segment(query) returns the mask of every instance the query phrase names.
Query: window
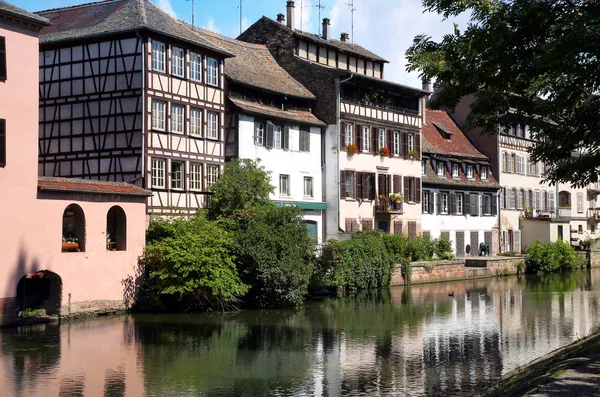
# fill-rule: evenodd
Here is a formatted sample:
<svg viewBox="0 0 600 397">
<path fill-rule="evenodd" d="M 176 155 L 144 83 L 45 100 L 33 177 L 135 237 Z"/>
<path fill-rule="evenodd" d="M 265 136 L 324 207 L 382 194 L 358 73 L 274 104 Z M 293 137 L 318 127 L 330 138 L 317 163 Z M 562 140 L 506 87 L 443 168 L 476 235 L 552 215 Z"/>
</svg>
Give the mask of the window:
<svg viewBox="0 0 600 397">
<path fill-rule="evenodd" d="M 405 177 L 404 187 L 405 191 L 405 201 L 412 202 L 417 202 L 421 199 L 420 194 L 420 178 L 410 177 Z"/>
<path fill-rule="evenodd" d="M 384 148 L 385 146 L 385 129 L 381 128 L 377 131 L 379 131 L 378 136 L 378 150 Z"/>
<path fill-rule="evenodd" d="M 172 114 L 171 115 L 171 131 L 177 133 L 184 133 L 184 121 L 185 107 L 182 105 L 177 105 L 173 104 L 171 110 Z"/>
<path fill-rule="evenodd" d="M 481 175 L 480 175 L 482 180 L 486 180 L 487 178 L 487 174 L 488 170 L 487 166 L 482 166 L 481 169 Z"/>
<path fill-rule="evenodd" d="M 504 172 L 508 172 L 507 166 L 508 160 L 508 154 L 505 152 L 503 152 L 501 158 L 501 171 Z"/>
<path fill-rule="evenodd" d="M 579 213 L 583 213 L 583 203 L 584 195 L 582 192 L 578 192 L 577 195 L 577 212 Z"/>
<path fill-rule="evenodd" d="M 550 212 L 554 212 L 555 206 L 555 193 L 553 192 L 549 192 L 548 195 L 548 209 Z"/>
<path fill-rule="evenodd" d="M 578 232 L 579 234 L 583 233 L 583 227 L 580 223 L 580 225 L 578 225 Z"/>
<path fill-rule="evenodd" d="M 7 69 L 6 52 L 5 37 L 0 36 L 0 81 L 2 82 L 6 80 L 7 78 Z"/>
<path fill-rule="evenodd" d="M 421 165 L 421 174 L 424 175 L 425 175 L 426 171 L 426 160 L 422 160 Z"/>
<path fill-rule="evenodd" d="M 202 109 L 192 108 L 190 110 L 190 135 L 201 137 L 202 137 Z"/>
<path fill-rule="evenodd" d="M 218 86 L 218 62 L 216 59 L 210 58 L 206 58 L 207 60 L 207 84 L 215 86 Z"/>
<path fill-rule="evenodd" d="M 443 214 L 448 214 L 448 193 L 446 192 L 440 192 L 440 202 L 439 200 L 440 208 L 440 213 Z"/>
<path fill-rule="evenodd" d="M 398 131 L 394 131 L 393 142 L 394 147 L 393 148 L 393 154 L 397 156 L 401 155 L 400 154 L 400 132 Z"/>
<path fill-rule="evenodd" d="M 524 174 L 524 157 L 519 155 L 517 155 L 516 158 L 516 173 L 519 174 Z"/>
<path fill-rule="evenodd" d="M 184 162 L 179 162 L 171 161 L 171 189 L 183 189 Z"/>
<path fill-rule="evenodd" d="M 424 214 L 428 214 L 429 212 L 429 191 L 424 191 L 426 190 L 422 191 L 422 213 Z"/>
<path fill-rule="evenodd" d="M 304 152 L 310 152 L 310 129 L 306 127 L 302 127 L 300 128 L 299 139 L 299 151 Z"/>
<path fill-rule="evenodd" d="M 259 122 L 255 122 L 255 134 L 254 139 L 255 145 L 263 146 L 264 144 L 264 124 Z"/>
<path fill-rule="evenodd" d="M 484 215 L 488 216 L 492 214 L 492 196 L 490 195 L 484 195 L 486 194 L 482 195 L 482 215 Z"/>
<path fill-rule="evenodd" d="M 165 130 L 165 120 L 166 106 L 166 102 L 156 100 L 152 100 L 152 128 L 159 130 Z"/>
<path fill-rule="evenodd" d="M 509 194 L 509 202 L 508 209 L 515 209 L 516 203 L 516 189 L 510 189 L 508 190 Z"/>
<path fill-rule="evenodd" d="M 122 251 L 126 250 L 126 215 L 123 209 L 119 206 L 112 206 L 107 214 L 106 241 L 106 249 L 110 251 Z"/>
<path fill-rule="evenodd" d="M 201 81 L 202 79 L 202 59 L 201 55 L 193 52 L 190 52 L 190 79 L 197 81 Z"/>
<path fill-rule="evenodd" d="M 208 111 L 207 114 L 207 138 L 212 139 L 219 139 L 219 117 L 218 113 Z"/>
<path fill-rule="evenodd" d="M 345 198 L 355 198 L 355 173 L 352 171 L 345 171 Z"/>
<path fill-rule="evenodd" d="M 370 127 L 368 126 L 362 126 L 362 151 L 365 152 L 369 152 L 370 150 L 370 145 L 371 141 L 370 136 Z"/>
<path fill-rule="evenodd" d="M 590 231 L 593 235 L 596 231 L 596 226 L 593 224 L 591 224 L 590 227 Z"/>
<path fill-rule="evenodd" d="M 508 165 L 507 172 L 510 173 L 514 173 L 515 171 L 515 162 L 516 162 L 515 158 L 515 154 L 511 154 L 508 158 Z"/>
<path fill-rule="evenodd" d="M 62 252 L 85 252 L 86 229 L 85 216 L 81 207 L 76 204 L 72 204 L 67 206 L 63 213 L 62 228 Z"/>
<path fill-rule="evenodd" d="M 176 76 L 184 77 L 184 50 L 180 48 L 176 47 L 171 47 L 171 52 L 172 74 Z"/>
<path fill-rule="evenodd" d="M 279 179 L 279 192 L 280 196 L 290 196 L 290 175 L 280 174 Z"/>
<path fill-rule="evenodd" d="M 159 159 L 153 158 L 151 162 L 151 184 L 152 188 L 165 188 L 165 159 Z"/>
<path fill-rule="evenodd" d="M 415 151 L 415 134 L 413 133 L 409 133 L 408 136 L 408 151 L 411 152 Z"/>
<path fill-rule="evenodd" d="M 352 144 L 354 143 L 353 134 L 354 125 L 351 123 L 346 123 L 345 132 L 345 142 L 346 146 Z"/>
<path fill-rule="evenodd" d="M 445 166 L 443 162 L 438 162 L 437 165 L 437 175 L 441 177 L 444 177 L 445 175 Z"/>
<path fill-rule="evenodd" d="M 456 214 L 458 215 L 462 215 L 464 212 L 464 206 L 463 201 L 464 197 L 462 193 L 457 193 L 456 196 Z"/>
<path fill-rule="evenodd" d="M 507 189 L 503 188 L 502 188 L 500 192 L 500 203 L 501 209 L 505 209 L 506 208 L 505 201 L 506 194 L 505 191 Z"/>
<path fill-rule="evenodd" d="M 152 40 L 152 69 L 159 72 L 165 72 L 165 44 L 161 42 L 156 41 Z"/>
<path fill-rule="evenodd" d="M 202 164 L 196 163 L 190 163 L 189 178 L 190 178 L 189 185 L 190 190 L 194 190 L 198 191 L 202 190 Z"/>
<path fill-rule="evenodd" d="M 467 178 L 472 179 L 473 179 L 473 166 L 471 165 L 467 165 Z"/>
<path fill-rule="evenodd" d="M 0 167 L 5 167 L 6 165 L 6 120 L 4 119 L 0 119 Z"/>
<path fill-rule="evenodd" d="M 452 164 L 452 177 L 454 178 L 458 178 L 459 176 L 459 168 L 458 164 Z"/>
<path fill-rule="evenodd" d="M 539 191 L 535 191 L 535 201 L 534 208 L 539 211 L 541 208 L 541 192 Z"/>
<path fill-rule="evenodd" d="M 548 193 L 545 191 L 542 192 L 542 197 L 541 210 L 546 211 L 548 210 Z"/>
<path fill-rule="evenodd" d="M 304 177 L 304 197 L 308 197 L 312 198 L 313 196 L 313 178 L 311 177 Z"/>
<path fill-rule="evenodd" d="M 520 190 L 517 190 L 517 197 L 516 201 L 517 209 L 523 209 L 524 192 L 521 188 Z"/>
<path fill-rule="evenodd" d="M 282 130 L 281 126 L 274 126 L 274 130 L 273 147 L 277 148 L 281 148 L 282 146 Z"/>
<path fill-rule="evenodd" d="M 206 182 L 206 186 L 207 190 L 209 188 L 217 182 L 219 175 L 219 167 L 215 165 L 207 165 L 206 168 L 207 178 Z"/>
</svg>

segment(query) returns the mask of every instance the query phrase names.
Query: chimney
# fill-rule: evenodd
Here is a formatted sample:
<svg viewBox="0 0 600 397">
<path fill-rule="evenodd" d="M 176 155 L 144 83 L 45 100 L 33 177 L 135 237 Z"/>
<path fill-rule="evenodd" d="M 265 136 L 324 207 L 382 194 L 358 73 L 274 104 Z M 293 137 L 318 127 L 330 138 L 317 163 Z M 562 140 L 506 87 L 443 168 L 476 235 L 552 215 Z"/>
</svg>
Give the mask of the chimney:
<svg viewBox="0 0 600 397">
<path fill-rule="evenodd" d="M 349 34 L 345 32 L 343 32 L 342 34 L 341 32 L 341 36 L 340 40 L 343 42 L 348 42 L 349 38 Z"/>
<path fill-rule="evenodd" d="M 291 29 L 295 29 L 294 23 L 295 11 L 295 5 L 294 1 L 290 0 L 288 0 L 286 8 L 287 8 L 287 26 Z"/>
<path fill-rule="evenodd" d="M 427 94 L 422 97 L 421 102 L 422 119 L 424 124 L 427 124 L 427 120 L 426 113 L 428 107 L 427 105 L 429 100 L 431 96 L 431 94 Z M 422 81 L 422 89 L 425 91 L 431 92 L 432 91 L 432 87 L 431 80 L 427 78 L 423 78 Z"/>
<path fill-rule="evenodd" d="M 330 19 L 326 18 L 324 18 L 322 24 L 322 38 L 326 40 L 330 40 L 331 39 L 330 34 Z"/>
<path fill-rule="evenodd" d="M 286 23 L 285 22 L 285 15 L 281 13 L 280 13 L 278 14 L 277 15 L 277 22 L 281 23 L 282 24 Z"/>
<path fill-rule="evenodd" d="M 431 92 L 432 89 L 431 80 L 427 78 L 424 78 L 422 81 L 422 89 L 425 91 Z"/>
</svg>

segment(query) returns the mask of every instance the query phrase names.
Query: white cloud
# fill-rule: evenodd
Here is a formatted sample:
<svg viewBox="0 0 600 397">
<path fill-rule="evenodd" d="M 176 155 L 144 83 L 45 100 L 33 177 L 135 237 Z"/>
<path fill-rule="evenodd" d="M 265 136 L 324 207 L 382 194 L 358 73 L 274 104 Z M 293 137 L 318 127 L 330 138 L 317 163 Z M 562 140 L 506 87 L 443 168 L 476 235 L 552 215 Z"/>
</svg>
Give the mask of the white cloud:
<svg viewBox="0 0 600 397">
<path fill-rule="evenodd" d="M 435 40 L 440 40 L 444 34 L 453 32 L 455 22 L 461 27 L 466 26 L 468 15 L 462 15 L 457 18 L 443 21 L 441 16 L 431 13 L 423 13 L 423 8 L 420 0 L 380 0 L 376 1 L 366 0 L 354 0 L 354 42 L 390 61 L 384 68 L 385 79 L 420 88 L 421 83 L 417 72 L 407 73 L 405 53 L 412 43 L 414 36 L 425 33 Z M 331 12 L 332 36 L 338 39 L 341 32 L 347 32 L 351 34 L 351 14 L 348 0 L 335 0 Z"/>
<path fill-rule="evenodd" d="M 311 18 L 313 14 L 313 6 L 311 0 L 297 0 L 295 3 L 295 27 L 304 31 L 312 33 L 319 33 L 314 27 L 315 26 Z"/>
<path fill-rule="evenodd" d="M 173 18 L 177 17 L 175 12 L 172 7 L 171 0 L 155 0 L 155 2 L 159 8 L 160 8 Z"/>
<path fill-rule="evenodd" d="M 219 30 L 216 25 L 215 20 L 213 17 L 208 17 L 208 18 L 206 22 L 202 27 L 203 28 L 210 31 L 214 32 L 219 33 Z"/>
</svg>

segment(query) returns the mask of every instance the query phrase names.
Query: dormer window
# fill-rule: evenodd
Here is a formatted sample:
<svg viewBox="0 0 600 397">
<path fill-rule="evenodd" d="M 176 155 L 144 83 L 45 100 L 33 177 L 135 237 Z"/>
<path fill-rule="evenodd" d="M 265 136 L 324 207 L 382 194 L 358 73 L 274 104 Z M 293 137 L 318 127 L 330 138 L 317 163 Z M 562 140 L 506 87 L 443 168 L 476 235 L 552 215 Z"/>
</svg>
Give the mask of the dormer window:
<svg viewBox="0 0 600 397">
<path fill-rule="evenodd" d="M 444 139 L 448 139 L 449 140 L 453 134 L 453 133 L 451 130 L 440 124 L 435 122 L 431 123 L 435 126 L 440 133 Z"/>
<path fill-rule="evenodd" d="M 467 165 L 467 178 L 469 179 L 473 179 L 474 175 L 473 169 L 473 165 Z"/>
<path fill-rule="evenodd" d="M 486 180 L 487 178 L 487 170 L 488 172 L 487 166 L 482 166 L 481 169 L 481 175 L 480 175 L 482 180 Z"/>
<path fill-rule="evenodd" d="M 441 177 L 444 177 L 445 173 L 444 164 L 443 162 L 438 162 L 437 165 L 437 175 Z"/>
<path fill-rule="evenodd" d="M 458 178 L 459 176 L 459 168 L 458 164 L 452 164 L 452 177 L 454 178 Z"/>
</svg>

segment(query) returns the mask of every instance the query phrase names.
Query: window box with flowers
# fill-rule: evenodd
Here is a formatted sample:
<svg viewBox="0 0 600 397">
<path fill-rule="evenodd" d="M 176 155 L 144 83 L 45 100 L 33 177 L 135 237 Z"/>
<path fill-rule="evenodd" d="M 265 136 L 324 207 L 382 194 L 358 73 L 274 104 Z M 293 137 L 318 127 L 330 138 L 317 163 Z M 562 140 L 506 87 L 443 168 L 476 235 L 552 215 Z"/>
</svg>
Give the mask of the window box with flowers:
<svg viewBox="0 0 600 397">
<path fill-rule="evenodd" d="M 410 150 L 408 154 L 411 159 L 418 159 L 419 155 L 419 153 L 415 150 Z"/>
<path fill-rule="evenodd" d="M 383 147 L 379 149 L 378 154 L 382 157 L 390 157 L 391 155 L 390 151 L 387 147 Z"/>
<path fill-rule="evenodd" d="M 347 155 L 351 157 L 355 155 L 358 151 L 358 149 L 356 145 L 354 144 L 348 144 L 346 147 L 346 149 Z"/>
<path fill-rule="evenodd" d="M 402 208 L 403 198 L 403 194 L 391 193 L 389 196 L 390 204 L 390 208 L 395 211 L 400 211 Z"/>
</svg>

